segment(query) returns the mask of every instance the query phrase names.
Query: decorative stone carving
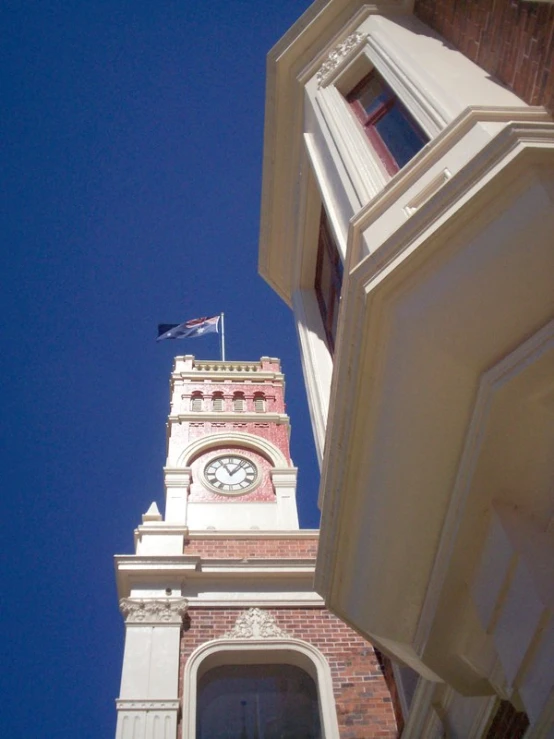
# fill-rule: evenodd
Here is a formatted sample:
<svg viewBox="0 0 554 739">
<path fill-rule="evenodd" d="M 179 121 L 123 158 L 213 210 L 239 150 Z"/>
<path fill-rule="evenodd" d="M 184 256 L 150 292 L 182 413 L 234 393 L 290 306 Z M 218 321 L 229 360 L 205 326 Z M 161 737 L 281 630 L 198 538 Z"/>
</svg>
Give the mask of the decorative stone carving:
<svg viewBox="0 0 554 739">
<path fill-rule="evenodd" d="M 348 37 L 334 48 L 328 55 L 317 73 L 316 78 L 319 88 L 323 84 L 325 80 L 341 63 L 351 52 L 362 44 L 368 36 L 364 33 L 356 32 Z"/>
<path fill-rule="evenodd" d="M 274 616 L 268 612 L 257 608 L 250 608 L 238 617 L 232 629 L 224 635 L 224 638 L 239 639 L 280 638 L 291 638 L 290 635 L 279 627 Z"/>
<path fill-rule="evenodd" d="M 166 711 L 177 711 L 179 708 L 179 700 L 168 700 L 158 699 L 142 700 L 116 699 L 116 706 L 119 711 L 143 711 L 147 710 Z"/>
<path fill-rule="evenodd" d="M 260 371 L 259 363 L 229 363 L 217 361 L 213 363 L 195 362 L 194 365 L 194 369 L 198 371 L 206 371 L 229 372 L 235 371 L 242 372 L 256 372 Z"/>
<path fill-rule="evenodd" d="M 127 623 L 158 624 L 170 623 L 173 624 L 180 624 L 187 609 L 188 605 L 188 601 L 184 598 L 166 598 L 162 599 L 138 598 L 124 598 L 120 600 L 120 609 Z"/>
</svg>

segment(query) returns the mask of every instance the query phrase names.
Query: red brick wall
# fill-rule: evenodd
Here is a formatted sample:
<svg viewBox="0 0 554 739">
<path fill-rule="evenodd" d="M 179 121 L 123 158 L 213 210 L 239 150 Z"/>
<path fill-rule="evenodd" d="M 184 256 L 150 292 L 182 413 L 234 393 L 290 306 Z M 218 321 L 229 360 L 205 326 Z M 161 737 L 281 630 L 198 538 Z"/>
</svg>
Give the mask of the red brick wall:
<svg viewBox="0 0 554 739">
<path fill-rule="evenodd" d="M 240 382 L 229 380 L 218 382 L 194 382 L 188 383 L 181 397 L 184 402 L 184 408 L 188 409 L 191 396 L 195 393 L 200 392 L 203 398 L 203 410 L 209 410 L 212 397 L 216 394 L 222 394 L 224 400 L 223 411 L 233 411 L 233 395 L 238 392 L 244 394 L 245 404 L 245 411 L 254 412 L 254 396 L 261 394 L 265 398 L 267 411 L 274 413 L 285 413 L 284 390 L 282 383 L 275 383 L 269 380 L 262 382 L 252 382 L 245 379 Z"/>
<path fill-rule="evenodd" d="M 401 736 L 404 726 L 404 720 L 398 688 L 394 675 L 392 661 L 382 653 L 375 649 L 375 654 L 380 666 L 388 689 L 390 694 L 395 717 L 398 729 L 398 735 Z"/>
<path fill-rule="evenodd" d="M 288 558 L 292 559 L 305 558 L 316 558 L 318 538 L 302 539 L 282 538 L 274 539 L 261 537 L 244 539 L 234 538 L 208 538 L 204 539 L 195 537 L 186 541 L 185 546 L 185 554 L 190 555 L 196 555 L 208 558 L 252 559 L 269 558 Z"/>
<path fill-rule="evenodd" d="M 438 32 L 468 57 L 513 91 L 529 104 L 545 106 L 554 112 L 554 7 L 550 4 L 517 0 L 416 0 L 414 13 L 425 23 Z"/>
<path fill-rule="evenodd" d="M 264 417 L 260 413 L 260 421 L 244 423 L 237 420 L 233 421 L 222 421 L 192 422 L 184 421 L 178 424 L 171 424 L 169 431 L 171 437 L 182 443 L 184 447 L 190 441 L 202 438 L 213 433 L 236 432 L 250 434 L 260 437 L 269 441 L 279 448 L 287 460 L 290 460 L 289 443 L 289 430 L 288 425 L 264 422 Z"/>
<path fill-rule="evenodd" d="M 296 638 L 308 641 L 323 653 L 330 665 L 341 739 L 392 739 L 398 736 L 390 694 L 374 651 L 370 645 L 337 618 L 322 608 L 280 608 L 268 610 L 276 619 L 279 626 Z M 184 692 L 182 683 L 184 667 L 191 652 L 206 641 L 221 637 L 233 627 L 237 618 L 245 609 L 191 608 L 187 615 L 186 624 L 181 646 L 180 695 Z"/>
</svg>

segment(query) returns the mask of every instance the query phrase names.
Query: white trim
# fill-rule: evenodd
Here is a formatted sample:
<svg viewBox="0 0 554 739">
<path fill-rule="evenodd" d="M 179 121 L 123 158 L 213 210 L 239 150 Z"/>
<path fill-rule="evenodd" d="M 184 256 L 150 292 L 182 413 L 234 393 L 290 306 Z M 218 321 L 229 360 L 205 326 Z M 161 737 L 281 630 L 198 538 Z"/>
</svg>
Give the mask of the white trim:
<svg viewBox="0 0 554 739">
<path fill-rule="evenodd" d="M 228 581 L 227 592 L 240 591 L 248 582 L 249 588 L 255 588 L 256 595 L 246 592 L 244 598 L 249 599 L 263 596 L 268 600 L 278 599 L 281 606 L 283 593 L 299 591 L 304 593 L 312 592 L 315 563 L 314 557 L 299 559 L 252 559 L 246 562 L 240 559 L 203 559 L 199 556 L 176 555 L 162 556 L 116 555 L 115 560 L 116 579 L 119 598 L 128 597 L 132 590 L 138 597 L 140 588 L 156 589 L 161 594 L 169 587 L 187 592 L 187 598 L 192 602 L 196 596 L 192 586 L 192 593 L 188 593 L 188 585 L 194 583 L 195 588 L 201 583 L 208 590 L 210 583 L 220 583 L 223 578 Z M 272 588 L 270 592 L 266 592 L 270 584 Z M 276 595 L 277 585 L 280 595 Z"/>
<path fill-rule="evenodd" d="M 257 423 L 261 422 L 261 412 L 227 411 L 216 412 L 209 410 L 205 411 L 188 411 L 176 414 L 169 414 L 168 421 L 173 423 L 186 422 L 206 422 L 210 421 L 223 422 L 233 422 L 240 423 L 253 422 Z M 263 423 L 274 423 L 288 425 L 289 421 L 288 415 L 284 414 L 263 412 Z"/>
<path fill-rule="evenodd" d="M 399 61 L 397 44 L 390 40 L 382 29 L 371 31 L 368 37 L 365 52 L 369 60 L 388 85 L 398 96 L 402 103 L 432 140 L 450 122 L 445 110 L 441 110 L 440 102 L 433 98 L 426 86 L 419 83 L 413 69 L 406 70 Z"/>
<path fill-rule="evenodd" d="M 135 539 L 142 534 L 155 534 L 184 535 L 190 540 L 219 539 L 225 540 L 232 539 L 253 539 L 265 540 L 269 538 L 276 539 L 313 539 L 317 541 L 319 536 L 319 529 L 285 530 L 229 530 L 225 529 L 215 530 L 191 530 L 187 527 L 179 524 L 171 525 L 164 521 L 148 521 L 148 524 L 140 525 L 135 531 Z"/>
<path fill-rule="evenodd" d="M 322 734 L 322 739 L 339 739 L 339 733 L 330 667 L 323 654 L 309 643 L 296 639 L 269 638 L 265 639 L 233 639 L 214 640 L 203 644 L 193 651 L 187 660 L 184 671 L 183 692 L 183 730 L 182 739 L 196 739 L 196 710 L 198 677 L 210 668 L 223 664 L 234 663 L 230 658 L 236 653 L 240 653 L 241 664 L 245 662 L 245 658 L 249 652 L 249 660 L 251 664 L 273 662 L 296 665 L 309 673 L 317 684 Z"/>
<path fill-rule="evenodd" d="M 412 701 L 409 714 L 408 714 L 402 735 L 402 739 L 419 739 L 430 736 L 424 732 L 424 726 L 428 724 L 429 715 L 432 710 L 432 701 L 437 683 L 432 682 L 421 678 L 418 682 Z"/>
<path fill-rule="evenodd" d="M 149 699 L 145 700 L 125 699 L 118 698 L 116 701 L 117 710 L 124 711 L 131 711 L 172 710 L 177 711 L 179 708 L 179 700 L 167 699 Z"/>
<path fill-rule="evenodd" d="M 321 609 L 325 605 L 323 599 L 312 591 L 308 590 L 291 595 L 290 590 L 275 591 L 270 594 L 262 593 L 255 595 L 251 593 L 237 593 L 236 589 L 231 592 L 220 593 L 215 596 L 202 596 L 186 595 L 191 609 L 197 608 L 227 609 L 231 606 L 235 607 L 248 608 L 256 607 L 261 608 L 300 608 Z M 307 580 L 307 588 L 311 583 Z M 240 583 L 235 586 L 240 588 Z M 294 587 L 293 583 L 288 587 Z"/>
<path fill-rule="evenodd" d="M 313 538 L 317 540 L 319 535 L 319 529 L 283 530 L 271 530 L 267 531 L 262 529 L 254 531 L 239 531 L 229 530 L 207 531 L 187 531 L 189 540 L 216 539 L 244 539 L 253 538 L 263 540 L 270 538 L 283 539 L 308 539 Z"/>
<path fill-rule="evenodd" d="M 340 60 L 329 79 L 314 92 L 314 103 L 320 109 L 326 124 L 329 128 L 337 153 L 362 204 L 366 203 L 382 189 L 391 178 L 352 113 L 339 87 L 346 86 L 350 89 L 374 68 L 398 97 L 414 119 L 430 139 L 439 134 L 449 120 L 430 93 L 425 94 L 426 88 L 415 83 L 411 77 L 414 73 L 404 69 L 398 60 L 398 53 L 395 46 L 381 29 L 374 29 L 368 34 L 360 34 L 364 38 L 353 49 Z M 360 72 L 354 80 L 350 79 L 355 65 Z"/>
<path fill-rule="evenodd" d="M 295 321 L 300 348 L 300 354 L 318 460 L 320 467 L 323 456 L 333 365 L 333 361 L 324 339 L 323 325 L 314 289 L 296 290 L 293 295 L 293 305 Z"/>
<path fill-rule="evenodd" d="M 228 448 L 238 444 L 247 448 L 257 450 L 270 459 L 274 467 L 290 468 L 291 466 L 280 449 L 272 443 L 260 437 L 240 432 L 223 431 L 211 434 L 191 442 L 182 450 L 177 459 L 176 466 L 169 466 L 165 468 L 165 472 L 177 469 L 189 467 L 192 459 L 202 452 L 221 445 L 223 440 Z M 261 416 L 257 414 L 252 418 L 258 422 Z M 218 419 L 222 419 L 222 414 L 217 414 Z M 268 416 L 264 416 L 265 421 Z"/>
<path fill-rule="evenodd" d="M 475 714 L 471 729 L 471 736 L 479 739 L 485 735 L 485 730 L 487 729 L 492 718 L 493 712 L 496 707 L 498 696 L 496 695 L 491 695 L 488 700 L 484 700 L 480 709 Z"/>
</svg>

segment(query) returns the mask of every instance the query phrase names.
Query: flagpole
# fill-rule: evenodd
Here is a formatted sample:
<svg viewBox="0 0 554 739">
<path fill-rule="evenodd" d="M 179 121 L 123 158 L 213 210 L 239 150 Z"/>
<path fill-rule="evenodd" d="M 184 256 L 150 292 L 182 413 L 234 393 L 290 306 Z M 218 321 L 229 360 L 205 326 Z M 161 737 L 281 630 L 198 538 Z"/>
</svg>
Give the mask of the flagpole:
<svg viewBox="0 0 554 739">
<path fill-rule="evenodd" d="M 223 312 L 219 315 L 221 315 L 221 361 L 225 361 L 225 335 L 224 318 L 224 314 Z"/>
</svg>

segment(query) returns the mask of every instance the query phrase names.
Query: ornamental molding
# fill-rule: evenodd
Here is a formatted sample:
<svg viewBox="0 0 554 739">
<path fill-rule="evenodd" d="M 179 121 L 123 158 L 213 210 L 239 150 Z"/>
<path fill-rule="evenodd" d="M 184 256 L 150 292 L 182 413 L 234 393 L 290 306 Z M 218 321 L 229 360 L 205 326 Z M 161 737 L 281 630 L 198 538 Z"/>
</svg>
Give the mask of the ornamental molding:
<svg viewBox="0 0 554 739">
<path fill-rule="evenodd" d="M 168 700 L 158 699 L 142 700 L 116 699 L 117 710 L 122 711 L 133 711 L 156 710 L 177 711 L 179 708 L 179 700 Z"/>
<path fill-rule="evenodd" d="M 287 638 L 291 638 L 291 635 L 279 627 L 274 616 L 267 611 L 262 610 L 258 608 L 252 608 L 239 615 L 232 629 L 225 634 L 223 638 L 234 639 Z"/>
<path fill-rule="evenodd" d="M 184 598 L 146 599 L 129 597 L 120 599 L 120 609 L 127 623 L 154 624 L 181 624 L 184 615 L 188 607 L 188 601 Z"/>
<path fill-rule="evenodd" d="M 363 44 L 367 38 L 367 34 L 356 32 L 348 37 L 332 49 L 321 66 L 316 75 L 318 87 L 321 87 L 325 81 L 340 65 L 352 52 Z"/>
<path fill-rule="evenodd" d="M 283 469 L 288 469 L 291 465 L 281 450 L 276 445 L 260 436 L 237 431 L 217 431 L 192 441 L 181 451 L 176 460 L 172 460 L 171 464 L 164 468 L 164 472 L 187 468 L 191 460 L 201 453 L 220 446 L 223 440 L 228 447 L 239 446 L 251 451 L 258 452 L 269 458 L 273 466 Z M 256 422 L 260 421 L 260 414 L 252 414 L 251 418 L 242 416 L 242 421 L 251 421 Z M 271 421 L 280 419 L 288 425 L 288 416 L 276 414 L 274 418 L 270 418 Z M 220 419 L 222 414 L 211 414 Z M 266 414 L 264 421 L 268 419 Z M 185 416 L 181 417 L 186 420 Z"/>
</svg>

